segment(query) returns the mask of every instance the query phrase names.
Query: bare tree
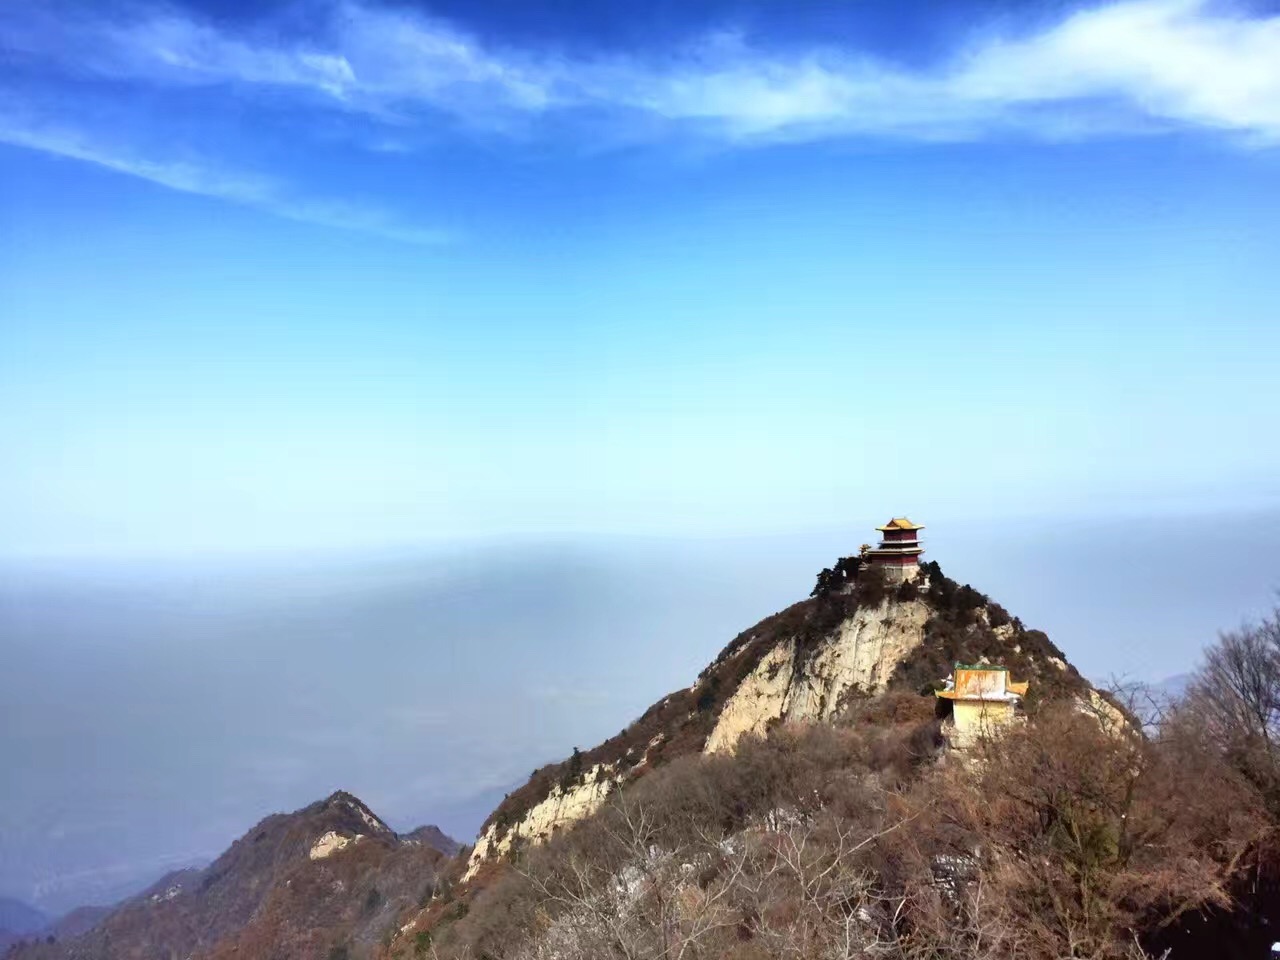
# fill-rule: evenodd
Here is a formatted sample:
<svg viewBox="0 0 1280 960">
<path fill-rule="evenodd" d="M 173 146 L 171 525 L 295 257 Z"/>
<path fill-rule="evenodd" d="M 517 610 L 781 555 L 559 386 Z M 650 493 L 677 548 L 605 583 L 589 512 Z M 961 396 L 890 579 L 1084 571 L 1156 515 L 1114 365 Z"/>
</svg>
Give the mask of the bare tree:
<svg viewBox="0 0 1280 960">
<path fill-rule="evenodd" d="M 1189 688 L 1186 707 L 1194 721 L 1227 757 L 1262 790 L 1273 810 L 1280 809 L 1280 607 L 1268 616 L 1221 635 L 1217 644 L 1206 652 L 1205 659 Z"/>
<path fill-rule="evenodd" d="M 614 798 L 588 843 L 568 845 L 564 856 L 543 870 L 530 869 L 525 876 L 541 899 L 547 917 L 545 933 L 532 944 L 527 956 L 534 960 L 545 957 L 566 960 L 613 957 L 623 960 L 680 960 L 707 955 L 718 932 L 739 922 L 730 900 L 747 861 L 744 846 L 727 843 L 703 825 L 692 821 L 685 829 L 687 839 L 671 847 L 663 846 L 654 808 L 623 794 Z"/>
</svg>

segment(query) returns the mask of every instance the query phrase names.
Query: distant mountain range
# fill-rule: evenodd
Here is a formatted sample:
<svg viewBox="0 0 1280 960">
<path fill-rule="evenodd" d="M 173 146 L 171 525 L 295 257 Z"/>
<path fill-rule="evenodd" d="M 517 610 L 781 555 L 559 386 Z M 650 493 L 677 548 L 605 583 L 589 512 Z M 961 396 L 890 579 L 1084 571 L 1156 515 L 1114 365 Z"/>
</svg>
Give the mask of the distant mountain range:
<svg viewBox="0 0 1280 960">
<path fill-rule="evenodd" d="M 5 897 L 0 897 L 0 952 L 25 936 L 32 935 L 46 927 L 50 922 L 50 918 L 35 908 L 21 901 Z"/>
<path fill-rule="evenodd" d="M 82 908 L 48 928 L 48 919 L 33 911 L 9 942 L 26 940 L 8 955 L 25 960 L 86 960 L 90 958 L 217 957 L 271 957 L 281 960 L 310 960 L 355 948 L 370 949 L 399 915 L 430 896 L 438 871 L 461 846 L 432 825 L 399 836 L 354 795 L 338 792 L 297 812 L 266 817 L 206 868 L 177 870 L 112 909 Z"/>
<path fill-rule="evenodd" d="M 21 901 L 10 898 L 0 897 L 0 956 L 16 943 L 33 940 L 47 940 L 50 936 L 56 941 L 80 935 L 87 932 L 101 922 L 111 913 L 113 908 L 101 906 L 86 906 L 77 908 L 58 918 L 52 919 L 37 909 Z"/>
</svg>

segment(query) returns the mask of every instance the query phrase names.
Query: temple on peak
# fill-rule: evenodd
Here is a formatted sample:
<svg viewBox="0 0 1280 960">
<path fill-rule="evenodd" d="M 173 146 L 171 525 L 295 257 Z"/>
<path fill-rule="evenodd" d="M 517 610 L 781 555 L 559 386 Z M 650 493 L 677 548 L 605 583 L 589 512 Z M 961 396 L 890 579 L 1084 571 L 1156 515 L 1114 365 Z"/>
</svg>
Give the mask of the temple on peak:
<svg viewBox="0 0 1280 960">
<path fill-rule="evenodd" d="M 864 544 L 861 557 L 883 569 L 887 582 L 896 583 L 914 579 L 919 572 L 919 556 L 924 552 L 918 540 L 918 531 L 925 528 L 904 517 L 896 517 L 876 529 L 882 533 L 882 538 L 876 549 Z"/>
</svg>

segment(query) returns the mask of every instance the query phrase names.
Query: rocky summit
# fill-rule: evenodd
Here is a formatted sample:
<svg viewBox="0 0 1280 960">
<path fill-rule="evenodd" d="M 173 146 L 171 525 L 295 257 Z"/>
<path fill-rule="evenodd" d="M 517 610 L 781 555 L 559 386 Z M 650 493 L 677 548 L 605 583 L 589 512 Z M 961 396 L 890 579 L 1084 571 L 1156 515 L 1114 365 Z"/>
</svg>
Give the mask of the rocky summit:
<svg viewBox="0 0 1280 960">
<path fill-rule="evenodd" d="M 928 694 L 950 673 L 955 662 L 997 663 L 1030 683 L 1030 698 L 1065 697 L 1102 711 L 1115 709 L 1069 662 L 1043 632 L 1029 628 L 979 591 L 947 578 L 937 563 L 922 564 L 918 578 L 895 584 L 888 582 L 878 567 L 846 557 L 823 573 L 810 597 L 766 619 L 737 636 L 689 687 L 664 697 L 618 735 L 591 749 L 536 771 L 525 785 L 508 796 L 486 821 L 470 859 L 467 876 L 474 877 L 488 861 L 523 843 L 538 843 L 599 808 L 612 791 L 631 778 L 684 754 L 732 752 L 744 735 L 761 735 L 783 721 L 828 721 L 857 699 L 900 688 Z"/>
</svg>

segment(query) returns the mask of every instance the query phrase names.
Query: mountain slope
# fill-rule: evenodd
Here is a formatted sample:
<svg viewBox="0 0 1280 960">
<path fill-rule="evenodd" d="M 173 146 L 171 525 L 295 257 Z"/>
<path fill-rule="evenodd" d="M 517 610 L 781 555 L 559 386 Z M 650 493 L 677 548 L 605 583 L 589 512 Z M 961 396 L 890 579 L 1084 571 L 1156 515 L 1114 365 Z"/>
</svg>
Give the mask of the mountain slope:
<svg viewBox="0 0 1280 960">
<path fill-rule="evenodd" d="M 401 838 L 354 796 L 340 792 L 294 813 L 270 815 L 242 837 L 206 869 L 180 871 L 167 875 L 147 890 L 120 905 L 87 932 L 52 944 L 40 943 L 18 948 L 10 957 L 31 960 L 149 960 L 156 958 L 270 957 L 287 960 L 317 957 L 359 942 L 369 948 L 393 929 L 397 915 L 418 901 L 446 856 L 422 839 Z"/>
<path fill-rule="evenodd" d="M 741 632 L 687 688 L 663 697 L 617 736 L 539 770 L 490 814 L 468 863 L 384 945 L 380 960 L 407 960 L 428 950 L 453 960 L 485 955 L 502 960 L 593 960 L 599 956 L 791 956 L 1017 956 L 1029 925 L 1048 922 L 1042 899 L 1073 891 L 1095 851 L 1092 838 L 1130 831 L 1129 808 L 1163 831 L 1189 813 L 1166 754 L 1150 755 L 1129 714 L 1086 681 L 1043 632 L 1030 629 L 976 589 L 948 579 L 936 562 L 923 564 L 916 580 L 889 586 L 877 568 L 848 557 L 820 575 L 812 595 Z M 1230 830 L 1212 810 L 1171 844 L 1143 846 L 1141 867 L 1127 853 L 1115 883 L 1118 922 L 1096 919 L 1097 935 L 1129 951 L 1134 929 L 1157 930 L 1160 913 L 1212 905 L 1259 821 L 1251 814 Z M 960 742 L 945 701 L 932 696 L 957 664 L 994 663 L 1030 685 L 1023 698 L 1026 721 L 960 746 L 1008 762 L 959 763 L 946 747 Z M 960 911 L 983 906 L 974 889 L 1002 882 L 1001 918 L 956 927 Z M 1248 789 L 1207 759 L 1230 809 L 1248 809 Z M 1061 819 L 1088 818 L 1079 850 L 1061 854 Z M 1226 856 L 1204 857 L 1200 836 L 1231 836 Z M 1036 960 L 1065 955 L 1057 931 L 1041 934 L 1048 951 Z M 996 953 L 981 952 L 994 935 L 1004 941 Z M 1048 862 L 1057 870 L 1047 882 L 1037 871 Z M 983 843 L 988 836 L 1001 836 L 1000 850 Z M 1197 877 L 1184 891 L 1174 880 Z"/>
<path fill-rule="evenodd" d="M 745 734 L 762 734 L 780 721 L 826 721 L 857 697 L 895 689 L 927 692 L 949 673 L 954 663 L 986 661 L 1005 665 L 1018 680 L 1030 680 L 1029 705 L 1047 698 L 1073 698 L 1107 708 L 1106 704 L 1042 631 L 1030 630 L 979 591 L 946 578 L 937 563 L 923 564 L 919 579 L 896 586 L 887 586 L 879 569 L 847 557 L 822 574 L 812 596 L 764 620 L 736 637 L 689 687 L 664 697 L 621 733 L 590 750 L 538 770 L 525 785 L 508 795 L 484 824 L 465 876 L 473 879 L 491 862 L 521 844 L 539 842 L 596 811 L 617 786 L 681 755 L 731 751 Z"/>
<path fill-rule="evenodd" d="M 445 834 L 439 827 L 432 825 L 427 825 L 415 829 L 401 836 L 405 842 L 416 842 L 436 850 L 448 857 L 454 856 L 462 850 L 462 844 Z"/>
<path fill-rule="evenodd" d="M 113 908 L 104 906 L 82 906 L 70 911 L 41 931 L 42 936 L 52 935 L 57 940 L 69 939 L 84 934 L 103 921 L 112 912 Z"/>
<path fill-rule="evenodd" d="M 6 897 L 0 897 L 0 951 L 4 951 L 10 945 L 39 932 L 49 923 L 49 918 L 35 908 L 21 901 Z"/>
<path fill-rule="evenodd" d="M 6 897 L 0 897 L 0 930 L 7 930 L 16 934 L 32 933 L 44 927 L 50 919 L 37 909 L 21 901 Z"/>
</svg>

